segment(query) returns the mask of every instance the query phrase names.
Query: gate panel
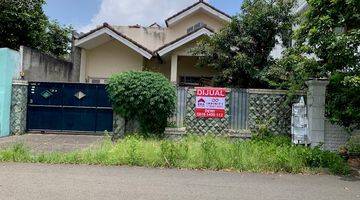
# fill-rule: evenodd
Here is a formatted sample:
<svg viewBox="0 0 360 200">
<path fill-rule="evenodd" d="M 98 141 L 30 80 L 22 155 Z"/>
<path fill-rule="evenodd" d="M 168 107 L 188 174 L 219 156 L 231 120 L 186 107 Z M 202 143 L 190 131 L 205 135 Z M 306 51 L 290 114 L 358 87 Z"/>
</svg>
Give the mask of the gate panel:
<svg viewBox="0 0 360 200">
<path fill-rule="evenodd" d="M 28 106 L 28 118 L 27 129 L 36 131 L 37 130 L 46 130 L 61 131 L 62 129 L 62 108 L 60 107 L 46 107 Z"/>
<path fill-rule="evenodd" d="M 231 129 L 236 130 L 243 130 L 248 129 L 247 123 L 248 115 L 248 98 L 247 93 L 245 89 L 232 89 L 231 94 L 230 104 L 231 118 Z"/>
<path fill-rule="evenodd" d="M 82 84 L 67 84 L 63 93 L 63 106 L 73 106 L 92 107 L 96 107 L 97 105 L 96 99 L 97 93 L 97 87 L 96 85 Z"/>
<path fill-rule="evenodd" d="M 31 131 L 52 131 L 97 132 L 102 133 L 106 130 L 107 131 L 112 132 L 113 128 L 113 113 L 110 101 L 106 92 L 105 85 L 72 83 L 30 83 L 29 86 L 28 113 L 28 118 L 27 129 Z"/>
<path fill-rule="evenodd" d="M 108 99 L 108 95 L 106 91 L 106 86 L 104 85 L 98 85 L 97 88 L 97 106 L 100 107 L 108 108 L 112 108 L 112 105 L 109 98 Z"/>
<path fill-rule="evenodd" d="M 61 106 L 63 102 L 62 101 L 63 85 L 59 83 L 29 83 L 29 93 L 28 97 L 29 99 L 28 103 L 31 105 L 54 105 Z"/>
<path fill-rule="evenodd" d="M 96 132 L 96 109 L 86 108 L 63 108 L 63 131 L 71 131 L 76 130 L 74 131 L 89 132 Z"/>
<path fill-rule="evenodd" d="M 106 131 L 104 130 L 111 132 L 113 127 L 113 111 L 110 109 L 98 109 L 96 115 L 97 113 L 96 120 L 96 130 L 97 132 L 102 131 Z"/>
</svg>

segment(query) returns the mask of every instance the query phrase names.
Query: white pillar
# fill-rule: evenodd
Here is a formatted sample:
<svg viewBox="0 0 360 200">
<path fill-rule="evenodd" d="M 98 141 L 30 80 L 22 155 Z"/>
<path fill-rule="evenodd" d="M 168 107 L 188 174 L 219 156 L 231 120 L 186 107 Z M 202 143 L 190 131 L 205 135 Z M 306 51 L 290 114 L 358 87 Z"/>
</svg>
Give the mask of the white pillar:
<svg viewBox="0 0 360 200">
<path fill-rule="evenodd" d="M 80 80 L 79 78 L 80 83 L 85 83 L 86 81 L 86 59 L 87 61 L 86 55 L 86 51 L 85 49 L 81 49 L 81 58 L 80 73 Z"/>
<path fill-rule="evenodd" d="M 178 75 L 177 76 L 178 66 L 178 55 L 172 55 L 171 58 L 171 82 L 176 84 L 177 83 L 177 79 Z"/>
<path fill-rule="evenodd" d="M 317 146 L 322 143 L 324 143 L 325 129 L 325 109 L 326 91 L 326 87 L 330 82 L 326 80 L 316 79 L 305 82 L 308 86 L 307 99 L 308 110 L 309 128 L 309 141 L 313 147 Z"/>
</svg>

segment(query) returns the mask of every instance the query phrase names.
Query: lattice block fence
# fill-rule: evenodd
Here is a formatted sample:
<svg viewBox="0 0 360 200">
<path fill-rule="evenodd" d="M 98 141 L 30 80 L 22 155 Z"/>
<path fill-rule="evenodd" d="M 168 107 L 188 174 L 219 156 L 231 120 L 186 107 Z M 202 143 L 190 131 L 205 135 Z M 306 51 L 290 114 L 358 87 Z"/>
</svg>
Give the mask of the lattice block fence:
<svg viewBox="0 0 360 200">
<path fill-rule="evenodd" d="M 229 93 L 226 99 L 226 114 L 224 119 L 212 119 L 196 118 L 195 113 L 195 105 L 196 97 L 194 88 L 189 88 L 179 87 L 178 89 L 177 112 L 171 120 L 177 127 L 186 127 L 187 133 L 200 134 L 206 134 L 210 133 L 215 134 L 227 134 L 235 132 L 253 132 L 257 131 L 259 126 L 265 124 L 269 124 L 268 128 L 275 134 L 290 134 L 291 126 L 291 106 L 289 105 L 285 106 L 284 102 L 286 101 L 286 91 L 281 90 L 247 89 L 228 89 Z"/>
<path fill-rule="evenodd" d="M 275 134 L 290 134 L 291 128 L 291 105 L 285 105 L 286 97 L 286 91 L 270 90 L 248 90 L 248 104 L 249 108 L 248 121 L 248 126 L 251 131 L 256 131 L 260 125 L 267 125 L 270 131 Z"/>
<path fill-rule="evenodd" d="M 227 96 L 226 101 L 226 110 L 225 118 L 219 119 L 214 119 L 196 118 L 195 113 L 196 95 L 195 89 L 189 89 L 187 93 L 186 104 L 186 110 L 185 125 L 187 129 L 187 132 L 197 134 L 226 134 L 227 131 L 230 127 L 230 105 L 229 107 L 230 100 L 229 95 Z"/>
</svg>

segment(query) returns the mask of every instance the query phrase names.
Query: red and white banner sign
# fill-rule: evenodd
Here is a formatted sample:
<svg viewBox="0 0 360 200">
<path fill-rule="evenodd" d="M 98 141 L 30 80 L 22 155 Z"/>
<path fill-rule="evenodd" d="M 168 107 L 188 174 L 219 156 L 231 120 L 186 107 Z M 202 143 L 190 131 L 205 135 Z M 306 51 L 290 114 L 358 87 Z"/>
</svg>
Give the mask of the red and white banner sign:
<svg viewBox="0 0 360 200">
<path fill-rule="evenodd" d="M 225 107 L 227 91 L 225 88 L 210 88 L 206 87 L 208 88 L 196 88 L 196 100 L 195 113 L 197 118 L 224 118 L 225 116 Z"/>
</svg>

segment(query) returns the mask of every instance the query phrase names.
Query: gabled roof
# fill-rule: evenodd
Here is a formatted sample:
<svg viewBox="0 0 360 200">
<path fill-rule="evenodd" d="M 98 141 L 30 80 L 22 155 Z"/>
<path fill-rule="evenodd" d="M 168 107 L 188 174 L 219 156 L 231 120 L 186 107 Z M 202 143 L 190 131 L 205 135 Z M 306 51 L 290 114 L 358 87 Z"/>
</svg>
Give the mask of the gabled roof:
<svg viewBox="0 0 360 200">
<path fill-rule="evenodd" d="M 149 27 L 154 28 L 161 28 L 161 27 L 158 23 L 154 22 L 154 23 L 149 26 Z"/>
<path fill-rule="evenodd" d="M 155 51 L 156 54 L 160 56 L 163 56 L 172 51 L 180 47 L 185 44 L 194 40 L 200 37 L 200 36 L 207 35 L 209 36 L 213 34 L 214 32 L 214 31 L 207 27 L 204 27 L 189 33 L 163 46 Z"/>
<path fill-rule="evenodd" d="M 194 31 L 187 34 L 164 45 L 157 49 L 152 51 L 143 46 L 119 32 L 106 23 L 104 23 L 103 26 L 97 28 L 85 34 L 80 36 L 75 42 L 75 46 L 80 46 L 80 47 L 84 46 L 88 42 L 92 40 L 96 40 L 96 38 L 102 35 L 107 35 L 111 38 L 115 39 L 129 47 L 148 59 L 151 59 L 154 55 L 163 56 L 176 49 L 204 35 L 211 36 L 214 32 L 213 30 L 206 26 Z"/>
<path fill-rule="evenodd" d="M 165 20 L 166 26 L 168 27 L 172 24 L 193 13 L 201 9 L 202 9 L 216 16 L 225 21 L 231 21 L 231 16 L 230 16 L 224 12 L 223 12 L 218 9 L 207 3 L 202 0 L 199 0 L 198 2 L 179 12 Z"/>
<path fill-rule="evenodd" d="M 113 38 L 134 50 L 143 56 L 149 59 L 153 56 L 153 52 L 130 38 L 119 32 L 106 23 L 105 22 L 102 26 L 95 29 L 83 35 L 81 35 L 75 43 L 75 46 L 79 46 L 83 45 L 91 40 L 104 35 L 107 35 Z"/>
</svg>

